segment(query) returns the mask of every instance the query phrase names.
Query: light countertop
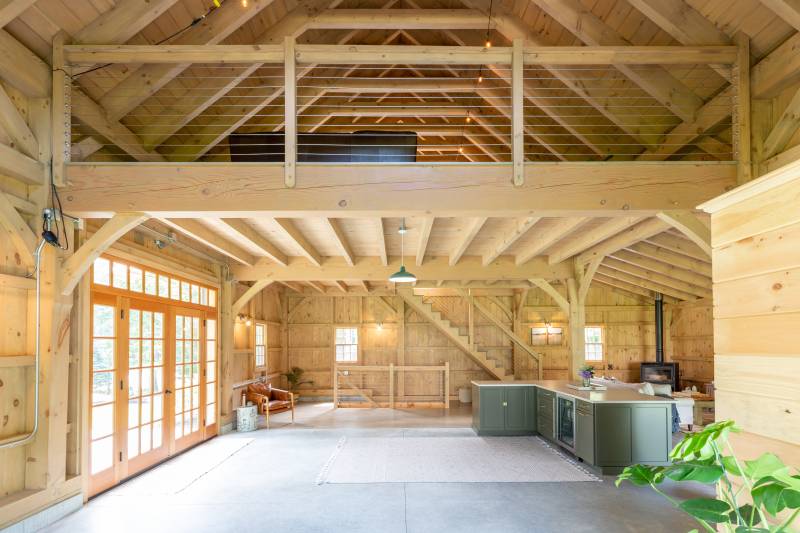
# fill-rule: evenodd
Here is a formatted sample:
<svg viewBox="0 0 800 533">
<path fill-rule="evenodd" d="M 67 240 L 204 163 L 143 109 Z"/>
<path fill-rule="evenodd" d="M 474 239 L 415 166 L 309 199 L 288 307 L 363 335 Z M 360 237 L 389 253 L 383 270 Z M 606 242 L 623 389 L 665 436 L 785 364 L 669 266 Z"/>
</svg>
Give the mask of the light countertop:
<svg viewBox="0 0 800 533">
<path fill-rule="evenodd" d="M 513 386 L 526 385 L 539 387 L 562 395 L 569 396 L 593 403 L 675 403 L 674 399 L 657 396 L 653 396 L 641 394 L 634 388 L 622 385 L 609 385 L 606 391 L 583 391 L 567 387 L 568 381 L 564 380 L 525 381 L 471 381 L 474 386 Z"/>
</svg>

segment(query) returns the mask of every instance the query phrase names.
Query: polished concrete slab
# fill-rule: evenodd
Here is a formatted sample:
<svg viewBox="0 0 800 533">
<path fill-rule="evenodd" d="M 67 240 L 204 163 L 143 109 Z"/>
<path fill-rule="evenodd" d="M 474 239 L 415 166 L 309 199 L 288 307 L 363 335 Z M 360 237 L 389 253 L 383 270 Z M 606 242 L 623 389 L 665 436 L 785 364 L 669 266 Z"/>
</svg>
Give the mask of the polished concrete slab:
<svg viewBox="0 0 800 533">
<path fill-rule="evenodd" d="M 207 532 L 281 531 L 286 532 L 464 532 L 488 528 L 505 532 L 596 531 L 664 532 L 687 531 L 695 527 L 690 519 L 648 489 L 627 486 L 617 489 L 610 476 L 600 482 L 534 483 L 442 483 L 316 484 L 317 477 L 343 435 L 393 437 L 413 436 L 469 435 L 469 408 L 456 406 L 447 413 L 436 410 L 332 409 L 330 404 L 301 404 L 295 424 L 290 424 L 287 413 L 272 418 L 272 429 L 240 434 L 234 433 L 214 439 L 252 439 L 240 446 L 224 446 L 230 455 L 215 458 L 212 468 L 203 468 L 192 459 L 201 455 L 197 448 L 172 460 L 170 468 L 196 468 L 201 472 L 171 494 L 126 489 L 125 484 L 91 500 L 88 505 L 45 531 L 57 532 L 174 532 L 178 531 Z M 688 497 L 713 494 L 711 489 L 697 484 L 691 490 L 674 485 L 666 488 L 672 494 Z M 142 475 L 139 479 L 151 476 L 156 486 L 167 464 Z"/>
</svg>

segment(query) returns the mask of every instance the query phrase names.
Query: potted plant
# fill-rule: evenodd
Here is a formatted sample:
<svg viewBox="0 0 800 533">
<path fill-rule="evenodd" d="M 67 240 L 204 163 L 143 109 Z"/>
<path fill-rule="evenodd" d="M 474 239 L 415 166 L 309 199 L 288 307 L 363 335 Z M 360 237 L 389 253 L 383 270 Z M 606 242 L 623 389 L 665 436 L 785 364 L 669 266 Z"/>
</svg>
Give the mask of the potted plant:
<svg viewBox="0 0 800 533">
<path fill-rule="evenodd" d="M 280 375 L 285 376 L 289 384 L 289 391 L 293 393 L 296 399 L 301 395 L 297 391 L 300 385 L 307 384 L 313 384 L 314 380 L 301 380 L 304 373 L 303 369 L 295 366 L 291 368 L 289 372 L 283 373 Z"/>
<path fill-rule="evenodd" d="M 648 485 L 678 508 L 692 516 L 708 532 L 723 531 L 738 532 L 786 532 L 800 514 L 800 472 L 785 465 L 775 454 L 765 453 L 752 461 L 740 461 L 736 456 L 727 438 L 730 432 L 739 432 L 733 421 L 722 421 L 707 426 L 700 432 L 687 435 L 669 454 L 673 464 L 669 466 L 633 465 L 625 468 L 616 481 L 618 487 L 624 480 L 639 486 Z M 694 498 L 681 501 L 665 494 L 657 487 L 667 478 L 678 482 L 693 481 L 708 484 L 717 484 L 717 498 Z M 739 487 L 733 485 L 737 480 Z"/>
<path fill-rule="evenodd" d="M 594 367 L 591 365 L 585 365 L 580 368 L 579 373 L 582 379 L 582 386 L 587 387 L 591 386 L 591 379 L 594 375 Z"/>
</svg>

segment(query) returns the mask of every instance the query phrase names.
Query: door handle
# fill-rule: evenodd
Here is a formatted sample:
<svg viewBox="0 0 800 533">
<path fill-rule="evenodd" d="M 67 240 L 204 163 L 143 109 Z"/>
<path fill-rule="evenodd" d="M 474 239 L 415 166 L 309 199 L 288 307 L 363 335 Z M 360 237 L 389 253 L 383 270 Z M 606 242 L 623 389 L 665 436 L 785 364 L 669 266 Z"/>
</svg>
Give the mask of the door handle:
<svg viewBox="0 0 800 533">
<path fill-rule="evenodd" d="M 502 406 L 506 407 L 508 405 L 506 401 L 504 401 L 503 403 L 502 401 Z"/>
<path fill-rule="evenodd" d="M 168 389 L 165 389 L 165 394 L 172 394 L 172 390 Z"/>
</svg>

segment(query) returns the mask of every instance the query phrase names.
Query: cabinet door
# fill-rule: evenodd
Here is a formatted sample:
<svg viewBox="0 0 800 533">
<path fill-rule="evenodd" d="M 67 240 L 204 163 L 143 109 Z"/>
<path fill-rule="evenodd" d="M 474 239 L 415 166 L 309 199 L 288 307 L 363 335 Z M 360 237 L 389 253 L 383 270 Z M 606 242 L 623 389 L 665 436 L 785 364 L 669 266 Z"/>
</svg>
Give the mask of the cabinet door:
<svg viewBox="0 0 800 533">
<path fill-rule="evenodd" d="M 527 418 L 526 416 L 525 387 L 503 387 L 505 394 L 505 421 L 507 430 L 516 431 L 521 431 L 526 429 L 526 424 Z"/>
<path fill-rule="evenodd" d="M 496 386 L 485 386 L 480 388 L 480 429 L 484 431 L 499 430 L 505 429 L 505 409 L 503 405 L 504 401 L 504 387 Z"/>
<path fill-rule="evenodd" d="M 662 463 L 668 461 L 671 431 L 671 411 L 670 404 L 653 406 L 643 405 L 636 405 L 632 407 L 632 463 Z"/>
<path fill-rule="evenodd" d="M 525 429 L 533 432 L 537 432 L 537 414 L 536 391 L 536 387 L 524 387 L 525 397 L 526 416 Z"/>
<path fill-rule="evenodd" d="M 598 404 L 595 410 L 595 416 L 598 429 L 596 450 L 597 454 L 597 466 L 626 466 L 632 463 L 631 438 L 631 407 L 628 405 Z"/>
<path fill-rule="evenodd" d="M 576 411 L 576 431 L 575 454 L 589 464 L 594 464 L 594 416 L 580 411 Z"/>
</svg>

